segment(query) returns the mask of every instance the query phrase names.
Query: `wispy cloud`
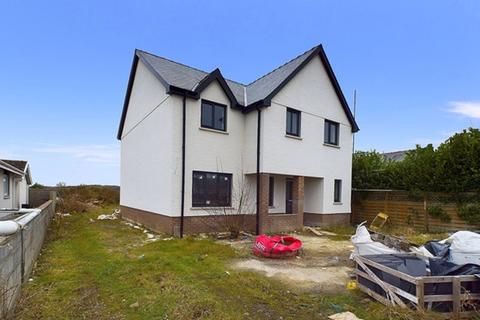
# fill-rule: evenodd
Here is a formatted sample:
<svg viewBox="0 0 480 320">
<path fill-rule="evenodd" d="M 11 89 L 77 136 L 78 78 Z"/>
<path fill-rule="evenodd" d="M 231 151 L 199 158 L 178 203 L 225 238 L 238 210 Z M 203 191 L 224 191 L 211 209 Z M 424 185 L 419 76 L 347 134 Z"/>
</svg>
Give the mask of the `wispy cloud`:
<svg viewBox="0 0 480 320">
<path fill-rule="evenodd" d="M 119 147 L 115 145 L 76 145 L 72 146 L 50 146 L 33 149 L 37 152 L 60 154 L 69 156 L 89 162 L 98 163 L 109 165 L 119 165 Z"/>
<path fill-rule="evenodd" d="M 453 113 L 459 114 L 466 117 L 480 119 L 480 101 L 453 101 L 449 103 L 449 108 L 448 110 Z"/>
</svg>

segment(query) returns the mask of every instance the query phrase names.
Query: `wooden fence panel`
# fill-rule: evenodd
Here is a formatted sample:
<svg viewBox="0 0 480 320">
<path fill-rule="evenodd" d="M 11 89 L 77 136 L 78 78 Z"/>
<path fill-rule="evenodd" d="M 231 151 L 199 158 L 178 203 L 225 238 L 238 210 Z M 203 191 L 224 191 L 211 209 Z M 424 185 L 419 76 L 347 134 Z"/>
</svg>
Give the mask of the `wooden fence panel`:
<svg viewBox="0 0 480 320">
<path fill-rule="evenodd" d="M 422 199 L 412 199 L 406 191 L 393 191 L 363 190 L 361 191 L 353 191 L 352 198 L 352 222 L 357 224 L 366 221 L 370 224 L 379 212 L 385 212 L 389 217 L 389 224 L 396 227 L 412 227 L 416 229 L 439 230 L 451 230 L 449 231 L 479 229 L 479 227 L 470 225 L 458 216 L 458 209 L 456 203 L 443 203 L 435 200 L 440 197 L 429 197 L 434 200 Z M 427 213 L 426 208 L 430 206 L 437 206 L 442 208 L 451 218 L 451 222 L 445 222 L 431 216 Z"/>
</svg>

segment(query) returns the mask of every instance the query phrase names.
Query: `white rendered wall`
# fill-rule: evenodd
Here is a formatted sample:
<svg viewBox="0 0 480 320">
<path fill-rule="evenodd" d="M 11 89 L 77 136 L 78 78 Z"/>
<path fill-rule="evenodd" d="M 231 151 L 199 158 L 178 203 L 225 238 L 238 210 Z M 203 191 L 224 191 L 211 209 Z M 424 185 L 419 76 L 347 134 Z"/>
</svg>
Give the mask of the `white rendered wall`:
<svg viewBox="0 0 480 320">
<path fill-rule="evenodd" d="M 274 98 L 270 107 L 262 109 L 261 172 L 286 176 L 298 175 L 305 176 L 305 212 L 316 213 L 350 213 L 351 163 L 352 135 L 350 124 L 319 58 L 315 58 L 296 75 Z M 121 205 L 161 214 L 175 216 L 180 216 L 181 185 L 182 97 L 167 95 L 163 86 L 145 66 L 139 61 L 130 99 L 130 103 L 124 126 L 121 145 Z M 235 185 L 243 174 L 254 174 L 256 170 L 257 126 L 257 112 L 253 111 L 246 115 L 230 107 L 230 102 L 218 83 L 214 81 L 201 93 L 201 98 L 227 105 L 227 133 L 202 129 L 200 124 L 201 100 L 187 99 L 185 197 L 185 215 L 209 214 L 203 210 L 192 208 L 192 170 L 232 173 Z M 287 106 L 302 111 L 302 129 L 301 140 L 285 137 L 286 110 Z M 340 123 L 340 148 L 323 145 L 324 118 Z M 275 176 L 275 205 L 269 212 L 285 212 L 285 177 Z M 342 204 L 333 204 L 333 189 L 334 179 L 342 179 Z M 255 184 L 249 175 L 252 192 L 255 193 Z"/>
<path fill-rule="evenodd" d="M 178 100 L 167 95 L 164 87 L 143 64 L 139 61 L 130 99 L 121 141 L 121 184 L 120 201 L 121 205 L 166 215 L 179 214 L 172 209 L 174 198 L 181 190 L 173 190 L 176 174 L 179 169 L 179 164 L 173 163 L 175 146 L 182 142 L 177 140 L 174 134 L 174 128 L 181 126 L 181 122 L 176 117 L 176 113 L 181 112 L 181 105 L 178 105 Z"/>
<path fill-rule="evenodd" d="M 245 115 L 239 110 L 230 108 L 230 101 L 217 81 L 214 81 L 203 91 L 199 100 L 187 99 L 187 129 L 186 138 L 187 142 L 186 157 L 185 215 L 208 215 L 209 213 L 202 209 L 192 208 L 192 171 L 205 171 L 229 173 L 233 175 L 233 188 L 235 189 L 245 173 L 243 168 L 245 161 L 244 145 L 245 125 Z M 201 128 L 201 99 L 204 99 L 222 104 L 227 105 L 227 119 L 226 132 L 222 132 Z"/>
<path fill-rule="evenodd" d="M 1 168 L 0 171 L 0 208 L 12 208 L 14 207 L 13 203 L 14 197 L 14 187 L 13 183 L 14 175 L 10 174 L 10 180 L 9 178 L 10 186 L 10 195 L 8 198 L 4 198 L 3 179 L 4 172 L 5 173 L 9 174 L 5 170 L 3 173 Z"/>
<path fill-rule="evenodd" d="M 29 200 L 29 187 L 26 180 L 26 177 L 22 177 L 22 179 L 18 182 L 19 184 L 19 188 L 20 194 L 19 192 L 20 207 L 24 204 L 28 204 Z"/>
<path fill-rule="evenodd" d="M 261 171 L 268 173 L 294 175 L 319 178 L 323 178 L 323 210 L 315 213 L 347 213 L 351 211 L 350 204 L 352 135 L 351 126 L 348 120 L 320 59 L 314 58 L 273 98 L 272 105 L 262 110 L 262 134 L 263 138 Z M 301 139 L 296 139 L 285 136 L 286 124 L 286 110 L 287 106 L 301 111 Z M 325 118 L 340 123 L 340 142 L 338 148 L 324 145 L 324 124 Z M 342 204 L 333 204 L 333 191 L 334 179 L 342 179 Z"/>
<path fill-rule="evenodd" d="M 275 175 L 274 176 L 274 199 L 273 206 L 269 208 L 269 213 L 285 213 L 286 209 L 285 210 L 286 202 L 286 182 L 287 176 Z"/>
<path fill-rule="evenodd" d="M 309 213 L 321 213 L 324 211 L 323 202 L 324 198 L 323 183 L 323 179 L 319 178 L 305 178 L 304 183 L 304 212 Z"/>
</svg>

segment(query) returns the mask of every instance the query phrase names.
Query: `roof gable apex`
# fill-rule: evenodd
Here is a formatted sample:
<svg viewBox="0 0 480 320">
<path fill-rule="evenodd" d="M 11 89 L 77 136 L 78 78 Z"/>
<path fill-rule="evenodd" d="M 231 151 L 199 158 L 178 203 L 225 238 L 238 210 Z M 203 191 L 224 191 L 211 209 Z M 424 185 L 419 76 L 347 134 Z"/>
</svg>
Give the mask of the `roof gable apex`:
<svg viewBox="0 0 480 320">
<path fill-rule="evenodd" d="M 136 49 L 134 55 L 128 83 L 120 122 L 117 134 L 117 139 L 121 140 L 122 133 L 139 59 L 165 88 L 168 94 L 176 94 L 196 99 L 200 99 L 200 94 L 214 79 L 218 82 L 229 99 L 232 107 L 241 109 L 245 113 L 264 107 L 270 106 L 272 98 L 304 68 L 314 57 L 320 57 L 329 79 L 354 132 L 359 130 L 358 126 L 350 109 L 322 46 L 318 45 L 300 55 L 248 85 L 225 79 L 218 68 L 209 73 L 189 66 Z"/>
<path fill-rule="evenodd" d="M 319 56 L 326 71 L 329 79 L 348 119 L 352 127 L 352 131 L 355 132 L 359 131 L 359 128 L 350 109 L 331 66 L 325 53 L 322 45 L 318 45 L 308 55 L 287 77 L 264 98 L 262 100 L 256 101 L 246 107 L 250 109 L 266 106 L 270 106 L 272 98 L 292 80 L 313 58 Z"/>
<path fill-rule="evenodd" d="M 209 86 L 212 82 L 216 80 L 219 84 L 227 96 L 230 102 L 232 107 L 238 107 L 239 105 L 232 91 L 226 82 L 225 78 L 222 75 L 219 69 L 217 68 L 200 81 L 194 89 L 194 91 L 200 96 L 201 92 Z"/>
</svg>

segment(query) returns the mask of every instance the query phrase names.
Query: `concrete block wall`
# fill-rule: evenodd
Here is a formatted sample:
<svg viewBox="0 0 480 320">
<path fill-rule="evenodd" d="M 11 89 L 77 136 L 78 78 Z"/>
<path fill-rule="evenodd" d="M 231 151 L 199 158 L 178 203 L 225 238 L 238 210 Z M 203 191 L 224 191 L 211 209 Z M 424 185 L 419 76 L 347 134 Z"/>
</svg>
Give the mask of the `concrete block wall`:
<svg viewBox="0 0 480 320">
<path fill-rule="evenodd" d="M 35 262 L 40 252 L 50 222 L 55 212 L 55 201 L 49 200 L 38 208 L 42 211 L 24 226 L 21 230 L 14 234 L 7 237 L 0 238 L 0 318 L 4 319 L 12 316 L 18 297 L 19 298 L 22 284 L 27 281 L 33 268 Z"/>
</svg>

